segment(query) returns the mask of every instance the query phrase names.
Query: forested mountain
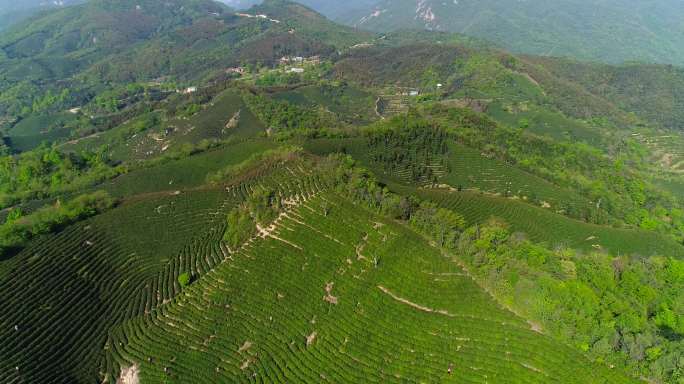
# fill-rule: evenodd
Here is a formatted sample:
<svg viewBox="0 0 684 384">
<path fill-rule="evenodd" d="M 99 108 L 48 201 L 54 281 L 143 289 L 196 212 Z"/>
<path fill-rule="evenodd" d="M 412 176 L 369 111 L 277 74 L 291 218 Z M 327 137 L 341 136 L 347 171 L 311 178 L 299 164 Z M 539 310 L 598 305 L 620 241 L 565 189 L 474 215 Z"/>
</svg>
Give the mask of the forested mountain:
<svg viewBox="0 0 684 384">
<path fill-rule="evenodd" d="M 334 2 L 310 0 L 304 2 L 314 8 L 328 11 L 328 16 L 351 25 L 382 32 L 406 28 L 415 28 L 463 33 L 492 41 L 512 51 L 547 56 L 566 56 L 578 59 L 619 63 L 631 61 L 684 64 L 684 54 L 680 48 L 684 43 L 684 27 L 681 22 L 684 12 L 684 3 L 674 0 L 661 0 L 645 2 L 632 0 L 605 0 L 588 3 L 582 0 L 543 1 L 493 0 L 465 0 L 453 1 L 431 0 L 387 0 L 351 2 Z M 341 8 L 329 3 L 344 4 Z"/>
<path fill-rule="evenodd" d="M 42 109 L 43 101 L 65 109 L 77 107 L 95 93 L 124 84 L 172 78 L 176 82 L 190 82 L 242 63 L 272 64 L 284 55 L 305 56 L 335 54 L 337 49 L 363 41 L 368 36 L 334 24 L 321 16 L 294 4 L 285 7 L 264 5 L 254 12 L 271 12 L 272 20 L 238 16 L 230 9 L 212 0 L 177 0 L 160 3 L 156 1 L 133 1 L 94 0 L 83 5 L 64 8 L 0 35 L 0 85 L 3 91 L 0 97 L 0 115 L 18 116 Z"/>
<path fill-rule="evenodd" d="M 477 3 L 381 2 L 386 6 L 426 7 L 419 22 L 414 13 L 378 14 L 366 23 L 409 21 L 420 29 L 374 32 L 337 24 L 321 15 L 368 8 L 370 1 L 334 2 L 271 0 L 262 2 L 195 0 L 92 0 L 82 4 L 40 12 L 0 34 L 0 345 L 0 383 L 347 383 L 462 382 L 615 384 L 644 382 L 682 384 L 684 366 L 684 71 L 673 65 L 631 63 L 616 65 L 507 52 L 502 43 L 440 29 L 440 17 L 457 6 L 476 12 Z M 548 4 L 544 5 L 549 40 L 563 42 Z M 542 29 L 523 17 L 529 2 L 516 2 L 510 18 Z M 586 21 L 626 2 L 603 2 Z M 563 0 L 555 8 L 568 13 L 575 5 Z"/>
</svg>

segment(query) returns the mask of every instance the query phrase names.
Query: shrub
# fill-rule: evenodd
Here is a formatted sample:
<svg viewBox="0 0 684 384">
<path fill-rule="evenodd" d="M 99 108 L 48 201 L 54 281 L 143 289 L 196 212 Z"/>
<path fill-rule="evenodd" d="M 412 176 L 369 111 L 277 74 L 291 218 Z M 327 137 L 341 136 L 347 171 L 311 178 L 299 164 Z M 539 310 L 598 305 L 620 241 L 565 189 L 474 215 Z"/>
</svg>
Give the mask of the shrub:
<svg viewBox="0 0 684 384">
<path fill-rule="evenodd" d="M 189 273 L 185 272 L 187 273 L 183 273 L 178 276 L 178 281 L 181 286 L 181 287 L 185 287 L 189 285 L 191 281 L 191 277 Z"/>
</svg>

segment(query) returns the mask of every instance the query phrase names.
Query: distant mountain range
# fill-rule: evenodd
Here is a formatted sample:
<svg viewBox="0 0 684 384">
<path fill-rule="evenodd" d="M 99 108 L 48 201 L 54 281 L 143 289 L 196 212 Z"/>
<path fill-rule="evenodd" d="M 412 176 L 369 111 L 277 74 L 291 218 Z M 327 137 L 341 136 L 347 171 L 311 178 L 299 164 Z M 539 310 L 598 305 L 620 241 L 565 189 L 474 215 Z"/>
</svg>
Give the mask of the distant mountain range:
<svg viewBox="0 0 684 384">
<path fill-rule="evenodd" d="M 5 0 L 0 0 L 0 30 L 4 29 L 31 16 L 37 12 L 45 10 L 59 8 L 80 3 L 86 0 L 53 0 L 49 1 L 45 0 L 23 0 L 19 1 Z"/>
<path fill-rule="evenodd" d="M 495 42 L 513 51 L 539 55 L 568 56 L 584 60 L 596 60 L 615 63 L 633 60 L 662 63 L 684 64 L 684 2 L 672 0 L 645 1 L 621 0 L 602 0 L 591 2 L 580 0 L 557 0 L 553 1 L 533 0 L 524 1 L 512 0 L 461 0 L 453 1 L 431 0 L 380 0 L 363 14 L 358 13 L 353 17 L 343 15 L 347 24 L 378 31 L 387 31 L 410 27 L 463 33 Z"/>
<path fill-rule="evenodd" d="M 341 1 L 319 0 L 298 0 L 303 4 L 338 22 L 359 28 L 377 32 L 388 32 L 403 29 L 421 29 L 460 33 L 490 41 L 513 52 L 546 56 L 564 56 L 581 60 L 620 63 L 632 61 L 684 65 L 684 1 L 662 0 L 646 2 L 627 0 L 599 0 L 590 4 L 582 0 L 558 0 L 551 2 L 539 0 L 452 0 L 355 0 Z M 43 10 L 79 3 L 87 0 L 34 0 L 18 1 L 0 0 L 0 30 Z M 234 9 L 246 9 L 261 3 L 261 0 L 218 0 Z"/>
<path fill-rule="evenodd" d="M 387 32 L 402 29 L 424 29 L 461 33 L 488 40 L 514 52 L 548 56 L 567 56 L 575 59 L 616 63 L 635 61 L 684 65 L 684 2 L 675 0 L 638 1 L 630 0 L 602 0 L 590 2 L 582 0 L 557 0 L 553 1 L 533 0 L 359 0 L 341 1 L 319 0 L 299 0 L 303 4 L 309 6 L 334 20 L 348 25 L 379 32 Z M 248 7 L 259 0 L 223 0 L 228 4 L 239 7 Z"/>
</svg>

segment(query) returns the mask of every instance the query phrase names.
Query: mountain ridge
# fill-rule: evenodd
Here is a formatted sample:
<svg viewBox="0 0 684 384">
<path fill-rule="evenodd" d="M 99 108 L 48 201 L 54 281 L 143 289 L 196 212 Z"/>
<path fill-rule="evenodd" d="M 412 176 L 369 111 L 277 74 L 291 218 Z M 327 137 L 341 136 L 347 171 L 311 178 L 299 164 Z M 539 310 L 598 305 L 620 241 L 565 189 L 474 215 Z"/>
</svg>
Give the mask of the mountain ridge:
<svg viewBox="0 0 684 384">
<path fill-rule="evenodd" d="M 324 1 L 306 0 L 307 4 L 317 8 L 329 10 L 328 16 L 343 23 L 380 32 L 386 32 L 401 28 L 427 29 L 462 33 L 492 41 L 514 52 L 539 55 L 572 57 L 580 60 L 601 61 L 615 64 L 630 61 L 637 61 L 684 65 L 684 55 L 679 48 L 684 44 L 684 27 L 678 21 L 684 13 L 684 5 L 680 2 L 666 0 L 647 4 L 625 0 L 605 0 L 589 5 L 579 0 L 565 0 L 552 2 L 538 1 L 483 1 L 463 0 L 448 2 L 437 0 L 385 0 L 360 2 L 342 10 L 328 7 Z"/>
</svg>

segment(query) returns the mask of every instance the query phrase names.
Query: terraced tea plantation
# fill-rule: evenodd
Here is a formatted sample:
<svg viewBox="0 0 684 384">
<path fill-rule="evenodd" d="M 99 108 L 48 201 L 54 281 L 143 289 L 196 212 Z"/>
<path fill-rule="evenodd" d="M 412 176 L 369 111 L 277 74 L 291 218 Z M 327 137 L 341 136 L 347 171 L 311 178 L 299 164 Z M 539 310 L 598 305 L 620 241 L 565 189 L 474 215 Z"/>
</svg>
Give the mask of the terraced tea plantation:
<svg viewBox="0 0 684 384">
<path fill-rule="evenodd" d="M 600 129 L 592 127 L 587 123 L 572 119 L 565 116 L 558 112 L 549 110 L 526 102 L 514 103 L 495 102 L 490 104 L 487 110 L 487 114 L 499 121 L 512 127 L 522 127 L 526 130 L 542 136 L 547 136 L 561 140 L 567 139 L 572 140 L 582 141 L 593 144 L 600 144 L 603 138 Z"/>
<path fill-rule="evenodd" d="M 0 296 L 6 310 L 1 317 L 0 381 L 4 383 L 25 383 L 91 381 L 93 373 L 98 371 L 108 327 L 128 317 L 140 314 L 175 295 L 178 289 L 174 276 L 178 274 L 184 254 L 194 249 L 200 249 L 219 233 L 221 222 L 213 213 L 223 204 L 230 204 L 230 195 L 218 190 L 163 196 L 127 203 L 115 210 L 69 228 L 55 236 L 48 236 L 13 258 L 0 290 Z M 206 248 L 214 254 L 220 249 Z"/>
<path fill-rule="evenodd" d="M 657 161 L 664 173 L 680 176 L 684 173 L 684 151 L 682 148 L 684 141 L 684 137 L 679 132 L 637 132 L 632 133 L 632 137 L 645 145 L 653 151 L 654 161 Z"/>
<path fill-rule="evenodd" d="M 649 231 L 614 228 L 590 224 L 553 213 L 545 209 L 507 198 L 491 196 L 479 193 L 467 192 L 429 191 L 425 190 L 418 193 L 421 197 L 435 202 L 464 216 L 470 225 L 482 223 L 492 218 L 502 219 L 511 226 L 511 231 L 525 233 L 531 240 L 548 244 L 552 246 L 567 246 L 587 251 L 598 250 L 607 250 L 614 254 L 634 254 L 642 256 L 665 255 L 684 257 L 684 247 L 673 240 Z"/>
<path fill-rule="evenodd" d="M 266 128 L 258 118 L 252 114 L 243 101 L 239 90 L 229 88 L 201 106 L 197 105 L 198 110 L 188 116 L 165 118 L 156 112 L 158 121 L 140 133 L 138 127 L 145 118 L 133 119 L 115 128 L 78 139 L 67 142 L 61 145 L 64 150 L 77 152 L 85 150 L 94 151 L 103 146 L 108 147 L 108 155 L 117 161 L 148 159 L 179 149 L 183 145 L 195 144 L 205 140 L 225 140 L 229 138 L 236 140 L 244 140 L 265 132 Z"/>
<path fill-rule="evenodd" d="M 140 169 L 120 176 L 99 186 L 115 196 L 128 196 L 138 194 L 170 190 L 172 191 L 198 187 L 206 183 L 206 178 L 209 173 L 217 171 L 225 167 L 237 164 L 248 159 L 251 155 L 277 147 L 272 141 L 251 140 L 237 143 L 153 167 Z"/>
<path fill-rule="evenodd" d="M 453 142 L 450 146 L 449 167 L 449 174 L 441 179 L 453 187 L 460 187 L 464 189 L 475 189 L 486 192 L 533 201 L 551 211 L 563 214 L 571 213 L 578 213 L 595 204 L 572 191 L 561 188 L 543 179 L 484 155 L 479 151 Z"/>
<path fill-rule="evenodd" d="M 394 94 L 380 95 L 376 102 L 376 110 L 379 115 L 383 117 L 389 117 L 394 115 L 406 113 L 408 110 L 410 101 L 408 95 Z"/>
<path fill-rule="evenodd" d="M 69 113 L 60 113 L 52 115 L 43 115 L 33 116 L 23 120 L 18 123 L 10 130 L 7 138 L 10 146 L 15 151 L 26 151 L 37 147 L 43 142 L 53 142 L 68 137 L 70 132 L 65 126 L 76 119 L 74 115 Z"/>
<path fill-rule="evenodd" d="M 559 187 L 541 178 L 492 158 L 487 157 L 478 150 L 450 141 L 448 156 L 434 156 L 427 165 L 431 169 L 432 179 L 413 180 L 409 167 L 400 168 L 401 164 L 397 164 L 395 169 L 389 171 L 380 164 L 374 164 L 364 139 L 358 138 L 349 139 L 319 139 L 307 141 L 304 147 L 309 151 L 322 155 L 332 153 L 347 153 L 371 169 L 386 182 L 401 184 L 400 188 L 414 184 L 431 185 L 437 183 L 447 185 L 454 189 L 474 190 L 500 196 L 518 199 L 526 204 L 535 205 L 548 211 L 572 217 L 584 217 L 589 209 L 595 204 L 573 191 Z M 408 187 L 408 193 L 413 193 L 413 187 Z"/>
<path fill-rule="evenodd" d="M 0 383 L 93 382 L 103 380 L 106 373 L 118 370 L 107 357 L 109 333 L 116 324 L 146 314 L 167 303 L 182 290 L 178 278 L 183 273 L 199 278 L 229 257 L 229 251 L 222 243 L 226 213 L 245 199 L 255 187 L 255 179 L 227 187 L 203 188 L 190 191 L 163 191 L 129 197 L 120 207 L 94 218 L 69 227 L 58 234 L 45 236 L 8 261 L 0 261 L 0 274 L 3 278 L 0 297 L 5 309 L 0 318 L 0 337 L 3 341 L 0 351 Z M 259 173 L 259 185 L 271 186 L 284 198 L 305 198 L 320 190 L 322 186 L 316 177 L 308 175 L 304 168 L 284 167 L 283 172 L 272 172 L 266 169 Z"/>
<path fill-rule="evenodd" d="M 627 383 L 636 382 L 607 367 L 591 364 L 576 352 L 535 331 L 528 323 L 496 305 L 450 257 L 444 255 L 407 229 L 377 217 L 331 193 L 324 193 L 300 200 L 258 238 L 252 240 L 168 303 L 118 326 L 106 348 L 109 356 L 129 373 L 134 371 L 143 383 L 291 382 L 306 383 L 401 383 L 405 382 L 508 383 Z"/>
<path fill-rule="evenodd" d="M 273 97 L 279 100 L 284 100 L 290 103 L 306 107 L 319 107 L 324 108 L 348 123 L 359 124 L 365 124 L 378 118 L 375 108 L 375 96 L 372 94 L 359 88 L 348 86 L 328 86 L 324 87 L 316 86 L 305 86 L 293 90 L 275 93 Z"/>
</svg>

